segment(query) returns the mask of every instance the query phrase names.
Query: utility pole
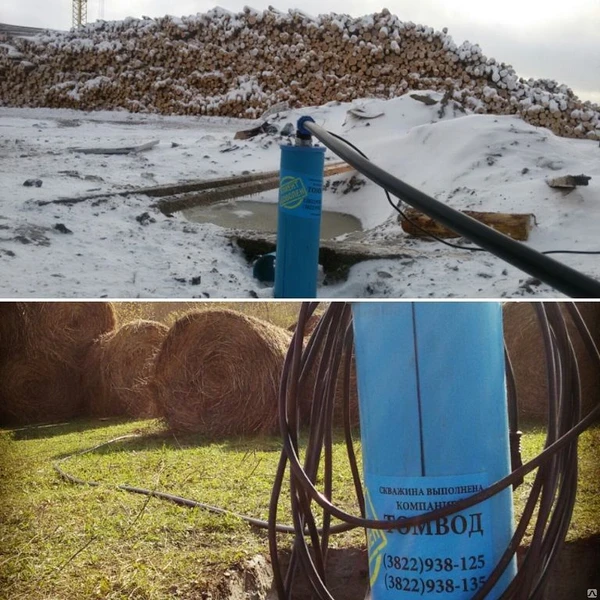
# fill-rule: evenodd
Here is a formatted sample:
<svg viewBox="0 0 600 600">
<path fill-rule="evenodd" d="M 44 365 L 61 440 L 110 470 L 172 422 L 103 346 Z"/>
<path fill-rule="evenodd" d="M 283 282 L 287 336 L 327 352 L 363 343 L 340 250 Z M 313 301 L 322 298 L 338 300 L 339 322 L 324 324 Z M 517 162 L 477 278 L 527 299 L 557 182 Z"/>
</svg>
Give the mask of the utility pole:
<svg viewBox="0 0 600 600">
<path fill-rule="evenodd" d="M 72 28 L 79 28 L 87 23 L 87 0 L 72 0 Z"/>
</svg>

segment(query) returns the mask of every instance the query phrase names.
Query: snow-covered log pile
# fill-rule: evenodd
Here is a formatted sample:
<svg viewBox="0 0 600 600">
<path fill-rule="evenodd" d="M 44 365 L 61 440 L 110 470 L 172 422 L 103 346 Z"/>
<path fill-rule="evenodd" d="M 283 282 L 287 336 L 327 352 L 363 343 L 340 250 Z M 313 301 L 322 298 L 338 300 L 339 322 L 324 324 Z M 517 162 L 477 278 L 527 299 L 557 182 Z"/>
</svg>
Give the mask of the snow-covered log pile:
<svg viewBox="0 0 600 600">
<path fill-rule="evenodd" d="M 568 87 L 549 80 L 522 80 L 511 66 L 484 56 L 478 45 L 465 42 L 458 47 L 446 32 L 400 20 L 387 10 L 360 18 L 326 13 L 314 19 L 295 9 L 283 14 L 271 8 L 260 13 L 249 8 L 237 15 L 218 8 L 207 13 L 182 18 L 128 19 L 118 22 L 97 22 L 77 31 L 18 38 L 0 46 L 0 104 L 12 106 L 40 106 L 75 108 L 89 110 L 123 108 L 137 112 L 254 117 L 276 102 L 287 100 L 292 105 L 319 105 L 332 100 L 345 101 L 368 96 L 394 97 L 410 89 L 431 89 L 446 91 L 466 106 L 480 113 L 519 114 L 531 124 L 548 127 L 559 135 L 600 139 L 600 114 L 598 105 L 580 101 Z"/>
</svg>

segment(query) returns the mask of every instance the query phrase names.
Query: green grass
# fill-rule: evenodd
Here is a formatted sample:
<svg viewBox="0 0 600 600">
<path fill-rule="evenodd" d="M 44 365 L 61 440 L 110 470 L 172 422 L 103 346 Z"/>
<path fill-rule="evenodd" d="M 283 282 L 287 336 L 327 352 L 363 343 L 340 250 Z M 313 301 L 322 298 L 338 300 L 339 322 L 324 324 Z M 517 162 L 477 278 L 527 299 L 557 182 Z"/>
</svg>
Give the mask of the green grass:
<svg viewBox="0 0 600 600">
<path fill-rule="evenodd" d="M 578 449 L 578 483 L 577 498 L 569 531 L 566 540 L 574 540 L 589 537 L 600 533 L 600 425 L 596 425 L 579 436 Z M 524 432 L 522 439 L 522 448 L 523 462 L 532 459 L 543 450 L 546 433 L 544 428 L 538 424 L 532 423 L 525 423 L 520 426 Z M 536 470 L 526 477 L 524 483 L 516 489 L 514 496 L 516 512 L 518 517 L 529 494 L 536 472 Z M 528 543 L 530 536 L 528 532 L 523 540 Z M 532 519 L 534 523 L 537 512 Z"/>
<path fill-rule="evenodd" d="M 279 439 L 232 439 L 207 443 L 196 437 L 177 438 L 163 436 L 157 422 L 132 422 L 87 429 L 84 423 L 0 435 L 2 501 L 0 505 L 0 597 L 15 599 L 60 598 L 116 598 L 157 599 L 172 597 L 176 590 L 182 598 L 200 598 L 202 592 L 211 591 L 225 569 L 247 557 L 268 552 L 266 532 L 254 528 L 234 517 L 223 517 L 198 509 L 188 509 L 166 502 L 115 490 L 115 484 L 128 483 L 185 496 L 266 520 L 273 477 L 281 446 Z M 73 458 L 62 464 L 65 470 L 80 478 L 103 482 L 101 487 L 75 486 L 61 481 L 52 469 L 52 461 L 120 435 L 142 431 L 144 438 L 125 440 Z M 336 477 L 341 488 L 340 503 L 352 511 L 356 508 L 350 501 L 350 480 Z M 362 544 L 362 532 L 354 531 L 334 539 L 334 544 Z M 280 522 L 291 523 L 289 508 L 282 502 Z M 336 458 L 341 461 L 345 448 L 336 442 Z M 289 536 L 281 535 L 281 542 L 289 544 Z"/>
<path fill-rule="evenodd" d="M 277 438 L 234 438 L 211 442 L 195 436 L 176 439 L 165 435 L 158 422 L 86 422 L 0 433 L 0 599 L 80 599 L 89 598 L 162 600 L 168 598 L 200 599 L 218 583 L 223 572 L 246 557 L 267 552 L 267 534 L 233 517 L 218 516 L 199 509 L 188 509 L 156 499 L 126 493 L 115 489 L 115 485 L 125 483 L 168 492 L 266 519 L 272 481 L 281 445 Z M 585 433 L 580 441 L 580 490 L 569 538 L 585 537 L 600 532 L 600 426 Z M 120 435 L 141 432 L 141 438 L 129 439 L 72 458 L 61 464 L 66 471 L 83 479 L 102 482 L 98 487 L 72 485 L 60 480 L 52 468 L 52 462 Z M 336 468 L 334 500 L 346 509 L 356 511 L 347 467 Z M 524 459 L 533 457 L 542 445 L 544 434 L 542 428 L 528 428 L 524 442 Z M 332 545 L 340 547 L 364 547 L 364 533 L 359 530 L 333 537 Z M 335 459 L 338 465 L 346 465 L 344 444 L 338 436 L 335 446 Z M 278 522 L 290 523 L 288 502 L 282 502 Z M 527 489 L 527 482 L 516 494 L 517 514 Z M 290 545 L 290 536 L 280 535 L 283 546 Z"/>
</svg>

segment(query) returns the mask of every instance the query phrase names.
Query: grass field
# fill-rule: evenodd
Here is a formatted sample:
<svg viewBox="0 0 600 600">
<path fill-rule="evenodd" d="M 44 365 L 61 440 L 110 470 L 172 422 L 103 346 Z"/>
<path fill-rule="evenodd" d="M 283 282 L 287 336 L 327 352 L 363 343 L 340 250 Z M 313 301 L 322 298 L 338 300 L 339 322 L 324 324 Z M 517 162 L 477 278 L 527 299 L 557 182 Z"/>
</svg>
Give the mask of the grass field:
<svg viewBox="0 0 600 600">
<path fill-rule="evenodd" d="M 234 517 L 218 515 L 116 490 L 115 485 L 125 483 L 169 492 L 266 519 L 271 486 L 281 445 L 278 438 L 229 439 L 212 442 L 195 437 L 175 438 L 165 433 L 157 421 L 127 422 L 86 421 L 45 427 L 0 432 L 0 598 L 14 600 L 110 598 L 114 599 L 163 600 L 168 598 L 205 599 L 215 588 L 225 570 L 245 558 L 267 551 L 267 532 L 254 528 Z M 600 425 L 584 433 L 580 441 L 580 487 L 569 540 L 600 533 Z M 343 442 L 338 436 L 335 446 L 335 502 L 350 510 L 356 510 Z M 68 472 L 83 479 L 102 483 L 96 487 L 71 485 L 58 478 L 51 465 L 58 459 L 131 432 L 142 437 L 127 439 L 72 458 L 61 465 Z M 544 431 L 537 426 L 528 426 L 524 438 L 524 459 L 533 457 L 543 445 Z M 333 547 L 365 547 L 364 532 L 357 530 L 332 538 Z M 515 502 L 518 514 L 529 486 L 527 481 L 516 493 Z M 289 507 L 282 503 L 279 522 L 290 523 Z M 289 545 L 290 537 L 282 535 L 282 542 Z"/>
</svg>

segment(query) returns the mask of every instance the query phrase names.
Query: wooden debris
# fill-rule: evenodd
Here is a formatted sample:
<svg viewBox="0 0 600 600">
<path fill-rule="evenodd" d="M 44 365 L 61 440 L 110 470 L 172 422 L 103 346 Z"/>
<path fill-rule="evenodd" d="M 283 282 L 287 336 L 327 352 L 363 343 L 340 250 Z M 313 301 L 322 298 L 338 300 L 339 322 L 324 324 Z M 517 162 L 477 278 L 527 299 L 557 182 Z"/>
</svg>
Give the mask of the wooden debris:
<svg viewBox="0 0 600 600">
<path fill-rule="evenodd" d="M 283 101 L 273 105 L 269 108 L 261 115 L 260 120 L 265 122 L 270 116 L 277 115 L 282 112 L 288 111 L 290 108 L 288 101 Z"/>
<path fill-rule="evenodd" d="M 392 245 L 376 245 L 357 242 L 326 240 L 321 240 L 319 252 L 319 262 L 322 266 L 325 273 L 330 280 L 338 280 L 346 278 L 349 270 L 352 266 L 366 260 L 389 259 L 413 259 L 421 254 L 413 250 L 404 248 L 396 244 Z M 230 237 L 244 252 L 247 259 L 251 261 L 257 257 L 274 251 L 276 247 L 276 235 L 250 231 L 241 231 L 234 234 Z"/>
<path fill-rule="evenodd" d="M 259 126 L 249 129 L 239 131 L 235 133 L 234 139 L 250 139 L 260 134 L 264 133 L 264 127 L 263 129 L 264 124 L 259 125 Z"/>
<path fill-rule="evenodd" d="M 68 148 L 73 152 L 87 154 L 114 155 L 119 155 L 137 153 L 149 150 L 159 144 L 159 140 L 153 140 L 153 141 L 143 144 L 135 146 L 120 147 L 114 148 Z"/>
<path fill-rule="evenodd" d="M 250 139 L 258 135 L 263 134 L 269 134 L 274 135 L 278 133 L 277 127 L 272 125 L 265 121 L 265 122 L 258 126 L 253 128 L 236 132 L 234 139 Z"/>
<path fill-rule="evenodd" d="M 168 215 L 173 213 L 179 211 L 197 206 L 208 205 L 223 201 L 241 197 L 249 196 L 273 189 L 276 189 L 279 185 L 279 175 L 271 178 L 248 182 L 240 183 L 208 189 L 204 191 L 186 194 L 172 198 L 168 198 L 161 200 L 154 204 L 162 213 Z"/>
<path fill-rule="evenodd" d="M 255 181 L 278 176 L 279 171 L 273 171 L 247 175 L 237 175 L 223 178 L 196 180 L 175 183 L 149 187 L 131 189 L 115 192 L 89 194 L 84 196 L 61 198 L 49 201 L 38 201 L 37 204 L 43 206 L 50 204 L 64 204 L 68 205 L 75 204 L 89 200 L 119 196 L 124 197 L 135 195 L 146 195 L 152 197 L 164 197 L 216 188 L 234 184 Z"/>
<path fill-rule="evenodd" d="M 60 204 L 71 205 L 86 201 L 118 196 L 125 197 L 136 195 L 146 195 L 152 197 L 158 197 L 177 196 L 177 198 L 171 198 L 163 203 L 164 211 L 169 214 L 178 210 L 206 203 L 202 197 L 191 193 L 229 187 L 233 189 L 241 184 L 259 182 L 269 180 L 269 186 L 264 189 L 274 189 L 278 186 L 279 170 L 245 175 L 237 175 L 228 177 L 206 180 L 195 180 L 149 187 L 132 189 L 116 192 L 90 194 L 82 196 L 45 201 L 41 200 L 36 203 L 40 206 L 51 204 Z M 335 163 L 324 167 L 324 173 L 325 177 L 352 171 L 352 167 L 345 163 Z M 182 208 L 177 208 L 177 201 L 184 198 L 183 194 L 189 194 L 186 201 L 182 204 Z M 192 197 L 200 198 L 196 204 L 190 203 Z M 251 191 L 241 195 L 257 193 Z M 167 205 L 172 200 L 173 206 Z"/>
<path fill-rule="evenodd" d="M 384 115 L 384 111 L 374 109 L 373 107 L 367 106 L 363 106 L 359 107 L 355 107 L 348 110 L 347 113 L 349 116 L 354 117 L 360 119 L 372 119 L 377 118 Z"/>
<path fill-rule="evenodd" d="M 592 177 L 581 174 L 582 175 L 568 175 L 555 178 L 547 181 L 548 185 L 553 188 L 573 189 L 577 186 L 588 186 L 590 181 Z"/>
<path fill-rule="evenodd" d="M 275 170 L 273 171 L 243 175 L 236 175 L 227 177 L 205 180 L 195 180 L 171 184 L 166 184 L 145 188 L 139 188 L 135 190 L 129 190 L 125 192 L 128 195 L 137 194 L 141 194 L 153 197 L 163 197 L 205 190 L 207 189 L 223 187 L 237 183 L 239 184 L 243 183 L 273 178 L 279 176 L 279 171 Z"/>
<path fill-rule="evenodd" d="M 492 212 L 465 211 L 461 212 L 519 241 L 527 241 L 535 218 L 534 214 L 515 214 Z M 461 237 L 457 233 L 435 221 L 426 215 L 414 209 L 409 209 L 404 212 L 410 221 L 399 216 L 399 221 L 404 231 L 409 234 L 418 237 L 424 237 L 428 235 L 434 235 L 441 238 L 452 238 Z"/>
<path fill-rule="evenodd" d="M 187 194 L 158 201 L 154 206 L 158 207 L 164 215 L 197 206 L 213 204 L 222 201 L 256 194 L 275 189 L 279 187 L 279 171 L 263 174 L 263 178 L 255 176 L 245 176 L 247 180 L 230 178 L 225 185 L 220 184 L 209 186 L 207 181 L 203 191 Z M 324 177 L 326 177 L 350 171 L 354 169 L 343 162 L 324 167 Z"/>
<path fill-rule="evenodd" d="M 438 101 L 432 98 L 428 95 L 412 94 L 410 94 L 410 97 L 415 100 L 419 101 L 427 105 L 428 106 L 434 105 L 438 103 Z"/>
</svg>

